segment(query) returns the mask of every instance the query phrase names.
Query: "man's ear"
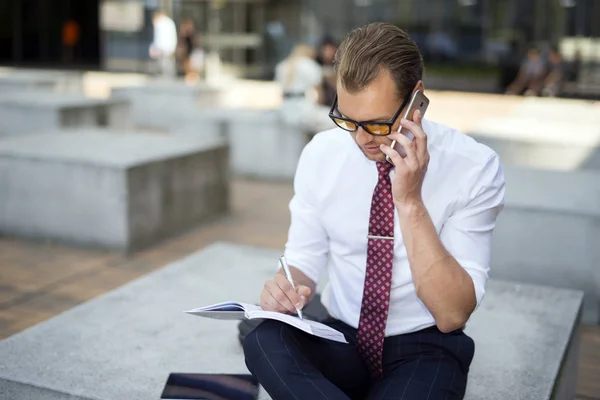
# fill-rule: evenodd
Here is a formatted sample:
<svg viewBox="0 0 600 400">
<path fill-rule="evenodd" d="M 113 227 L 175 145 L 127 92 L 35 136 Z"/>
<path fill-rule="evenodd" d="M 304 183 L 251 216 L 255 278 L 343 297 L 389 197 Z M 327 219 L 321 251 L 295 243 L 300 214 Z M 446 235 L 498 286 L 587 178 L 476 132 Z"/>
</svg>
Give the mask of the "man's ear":
<svg viewBox="0 0 600 400">
<path fill-rule="evenodd" d="M 417 90 L 421 91 L 423 93 L 425 91 L 424 84 L 422 80 L 419 80 L 417 83 L 413 92 Z"/>
</svg>

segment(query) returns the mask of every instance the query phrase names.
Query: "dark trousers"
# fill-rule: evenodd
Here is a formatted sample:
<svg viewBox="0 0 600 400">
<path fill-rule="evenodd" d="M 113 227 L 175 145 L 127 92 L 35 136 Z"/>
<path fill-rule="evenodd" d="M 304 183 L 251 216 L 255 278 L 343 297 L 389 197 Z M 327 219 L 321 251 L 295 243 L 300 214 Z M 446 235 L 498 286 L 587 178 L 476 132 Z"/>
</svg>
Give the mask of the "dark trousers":
<svg viewBox="0 0 600 400">
<path fill-rule="evenodd" d="M 342 332 L 350 344 L 343 344 L 314 337 L 278 321 L 266 320 L 246 337 L 243 345 L 246 364 L 249 370 L 260 382 L 273 399 L 295 399 L 299 400 L 342 399 L 452 400 L 464 398 L 468 371 L 474 354 L 474 342 L 461 330 L 445 334 L 434 327 L 413 333 L 385 338 L 383 356 L 384 379 L 372 380 L 367 369 L 355 347 L 356 330 L 338 320 L 330 319 L 324 323 Z"/>
</svg>

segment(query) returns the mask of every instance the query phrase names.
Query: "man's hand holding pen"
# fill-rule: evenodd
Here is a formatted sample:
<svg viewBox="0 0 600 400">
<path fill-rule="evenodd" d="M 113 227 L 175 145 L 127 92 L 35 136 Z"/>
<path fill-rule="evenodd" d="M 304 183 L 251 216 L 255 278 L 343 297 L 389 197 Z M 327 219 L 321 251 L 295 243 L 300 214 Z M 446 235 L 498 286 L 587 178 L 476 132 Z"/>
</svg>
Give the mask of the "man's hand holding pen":
<svg viewBox="0 0 600 400">
<path fill-rule="evenodd" d="M 263 310 L 279 312 L 289 314 L 294 314 L 306 305 L 311 294 L 311 289 L 303 285 L 295 284 L 295 290 L 292 284 L 286 277 L 283 269 L 271 279 L 266 282 L 260 297 L 260 305 Z"/>
</svg>

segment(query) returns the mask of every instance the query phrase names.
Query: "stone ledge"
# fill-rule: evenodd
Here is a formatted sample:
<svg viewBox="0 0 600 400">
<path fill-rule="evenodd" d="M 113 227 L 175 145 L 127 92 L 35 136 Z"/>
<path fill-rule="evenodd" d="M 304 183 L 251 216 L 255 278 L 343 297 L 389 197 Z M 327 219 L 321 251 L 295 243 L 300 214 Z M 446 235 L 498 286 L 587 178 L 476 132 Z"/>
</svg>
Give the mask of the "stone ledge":
<svg viewBox="0 0 600 400">
<path fill-rule="evenodd" d="M 95 99 L 76 94 L 35 91 L 24 91 L 22 92 L 12 92 L 0 94 L 0 137 L 10 135 L 29 134 L 44 130 L 61 129 L 67 127 L 90 127 L 105 126 L 123 129 L 129 129 L 132 125 L 130 113 L 130 105 L 127 101 L 120 99 Z"/>
<path fill-rule="evenodd" d="M 274 273 L 279 252 L 260 248 L 218 243 L 29 329 L 0 342 L 0 391 L 13 394 L 13 400 L 36 398 L 42 400 L 70 399 L 76 400 L 125 398 L 131 400 L 158 398 L 170 372 L 247 373 L 237 335 L 236 322 L 204 319 L 184 314 L 183 310 L 224 300 L 257 301 L 262 283 Z M 486 298 L 467 326 L 467 331 L 476 341 L 476 352 L 469 379 L 466 400 L 523 399 L 572 399 L 577 372 L 578 321 L 582 298 L 581 292 L 491 280 L 488 286 Z"/>
</svg>

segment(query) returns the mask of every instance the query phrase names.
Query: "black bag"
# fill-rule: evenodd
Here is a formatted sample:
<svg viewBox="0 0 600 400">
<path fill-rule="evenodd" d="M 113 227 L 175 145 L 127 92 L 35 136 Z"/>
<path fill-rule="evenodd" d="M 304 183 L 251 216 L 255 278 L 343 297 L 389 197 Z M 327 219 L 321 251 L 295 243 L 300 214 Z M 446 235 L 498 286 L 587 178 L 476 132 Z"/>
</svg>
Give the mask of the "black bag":
<svg viewBox="0 0 600 400">
<path fill-rule="evenodd" d="M 325 321 L 329 316 L 325 308 L 320 300 L 320 295 L 316 294 L 312 300 L 303 310 L 303 317 L 307 319 L 319 322 Z M 243 319 L 238 325 L 238 330 L 239 332 L 238 337 L 241 345 L 243 344 L 244 338 L 258 326 L 263 320 L 259 319 Z"/>
</svg>

